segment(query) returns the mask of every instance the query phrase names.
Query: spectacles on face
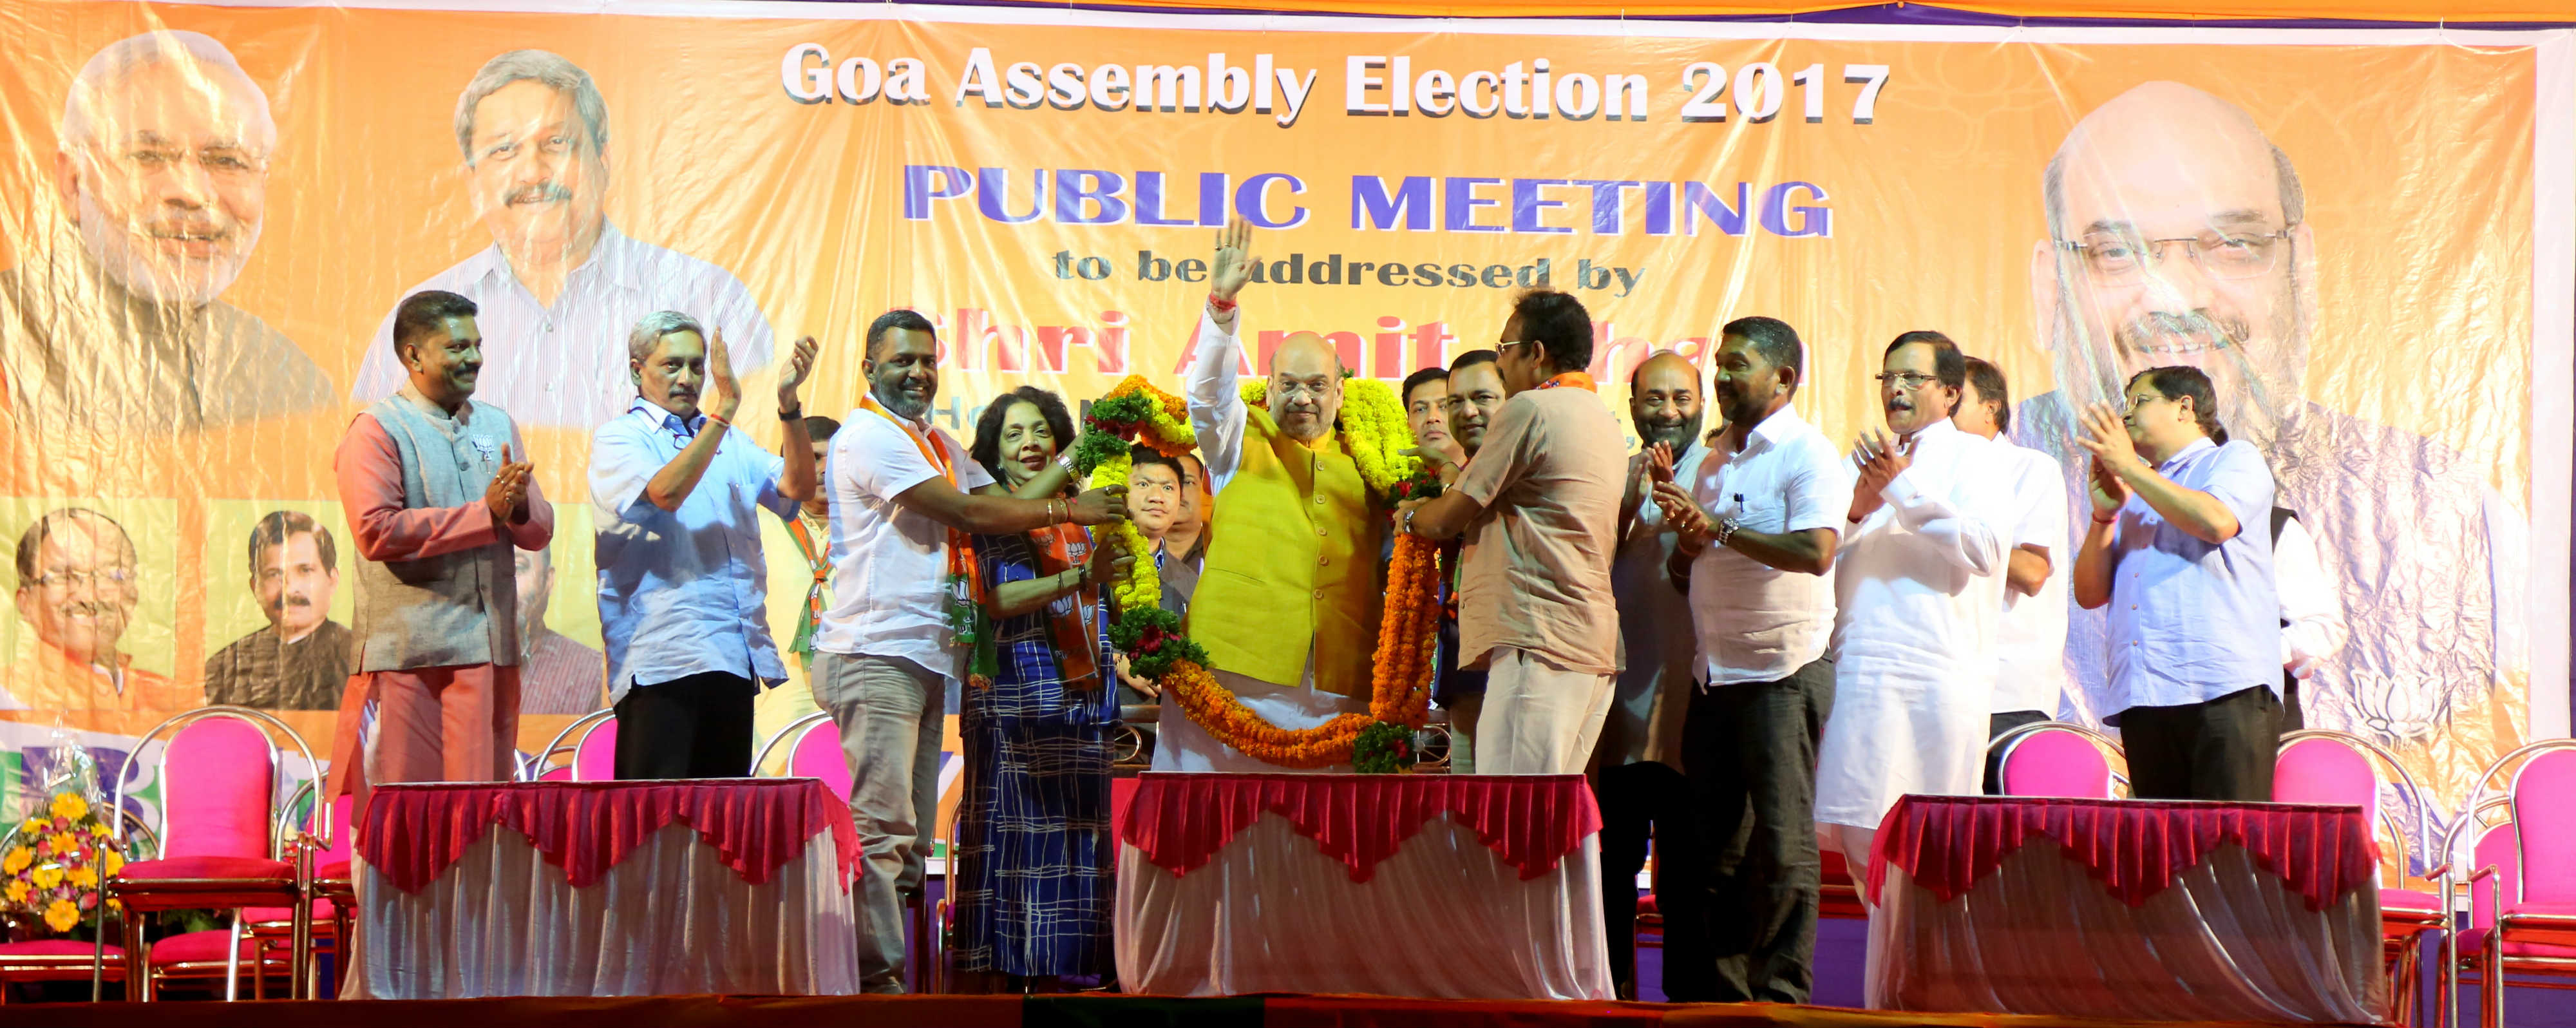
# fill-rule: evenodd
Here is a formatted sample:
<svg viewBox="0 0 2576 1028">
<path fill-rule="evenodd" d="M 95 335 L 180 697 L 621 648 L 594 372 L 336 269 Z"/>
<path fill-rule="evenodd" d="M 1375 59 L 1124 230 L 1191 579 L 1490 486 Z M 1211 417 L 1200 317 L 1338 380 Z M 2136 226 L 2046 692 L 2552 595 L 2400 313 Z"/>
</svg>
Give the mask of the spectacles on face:
<svg viewBox="0 0 2576 1028">
<path fill-rule="evenodd" d="M 1278 384 L 1278 392 L 1283 399 L 1294 398 L 1311 398 L 1320 400 L 1326 393 L 1329 388 L 1329 384 L 1286 381 Z"/>
<path fill-rule="evenodd" d="M 2172 402 L 2158 393 L 2148 392 L 2128 397 L 2124 412 L 2134 414 L 2150 403 L 2159 401 Z"/>
<path fill-rule="evenodd" d="M 2079 255 L 2093 281 L 2107 285 L 2127 285 L 2139 281 L 2153 265 L 2162 265 L 2167 245 L 2182 244 L 2190 261 L 2209 279 L 2240 280 L 2262 276 L 2272 271 L 2295 226 L 2265 233 L 2208 231 L 2196 236 L 2146 239 L 2124 232 L 2089 232 L 2079 241 L 2056 241 L 2059 248 Z"/>
<path fill-rule="evenodd" d="M 58 569 L 33 578 L 32 583 L 50 592 L 67 593 L 80 586 L 87 586 L 93 589 L 121 585 L 134 579 L 136 572 L 130 568 L 111 568 L 99 570 L 79 569 Z"/>
<path fill-rule="evenodd" d="M 1496 347 L 1496 354 L 1498 358 L 1510 352 L 1510 348 L 1531 345 L 1526 341 L 1499 342 Z"/>
<path fill-rule="evenodd" d="M 1913 372 L 1881 372 L 1874 376 L 1875 381 L 1883 385 L 1892 384 L 1905 391 L 1917 390 L 1937 380 L 1938 375 Z"/>
</svg>

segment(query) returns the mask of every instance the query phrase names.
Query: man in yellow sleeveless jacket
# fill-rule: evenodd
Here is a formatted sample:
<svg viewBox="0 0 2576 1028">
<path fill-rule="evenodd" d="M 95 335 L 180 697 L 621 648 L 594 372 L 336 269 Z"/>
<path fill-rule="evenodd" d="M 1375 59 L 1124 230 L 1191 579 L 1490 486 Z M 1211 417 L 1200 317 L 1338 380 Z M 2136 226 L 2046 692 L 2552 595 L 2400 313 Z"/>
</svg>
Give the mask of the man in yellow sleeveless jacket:
<svg viewBox="0 0 2576 1028">
<path fill-rule="evenodd" d="M 1216 679 L 1252 710 L 1283 729 L 1313 728 L 1342 713 L 1367 711 L 1382 590 L 1380 562 L 1383 520 L 1335 429 L 1342 401 L 1342 367 L 1333 347 L 1311 331 L 1289 335 L 1269 358 L 1266 411 L 1243 402 L 1238 380 L 1247 369 L 1235 298 L 1258 266 L 1248 253 L 1248 228 L 1238 221 L 1221 232 L 1209 276 L 1212 288 L 1198 330 L 1185 387 L 1190 417 L 1218 501 L 1208 533 L 1211 541 L 1189 614 L 1188 633 L 1208 652 Z M 1153 769 L 1187 771 L 1286 771 L 1223 746 L 1187 718 L 1166 693 Z"/>
</svg>

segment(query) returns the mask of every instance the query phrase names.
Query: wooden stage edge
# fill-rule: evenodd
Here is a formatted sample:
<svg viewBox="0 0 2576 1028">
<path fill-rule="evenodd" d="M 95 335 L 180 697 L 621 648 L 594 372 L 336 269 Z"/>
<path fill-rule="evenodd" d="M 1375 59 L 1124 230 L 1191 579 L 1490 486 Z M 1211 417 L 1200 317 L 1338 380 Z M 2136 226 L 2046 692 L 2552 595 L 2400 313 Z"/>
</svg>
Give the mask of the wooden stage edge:
<svg viewBox="0 0 2576 1028">
<path fill-rule="evenodd" d="M 1152 1028 L 1162 1025 L 1227 1028 L 1411 1028 L 1426 1025 L 1513 1028 L 1593 1028 L 1670 1025 L 1674 1028 L 2017 1028 L 2102 1026 L 2133 1023 L 2022 1015 L 1908 1013 L 1769 1004 L 1690 1005 L 1568 1001 L 1441 1001 L 1368 996 L 1299 994 L 1204 998 L 1098 995 L 1034 996 L 802 997 L 702 996 L 590 998 L 534 997 L 436 1001 L 38 1004 L 0 1006 L 0 1025 L 105 1026 L 140 1028 L 253 1025 L 269 1028 L 468 1026 L 475 1028 L 656 1028 L 667 1025 L 707 1028 L 958 1026 L 962 1028 Z"/>
</svg>

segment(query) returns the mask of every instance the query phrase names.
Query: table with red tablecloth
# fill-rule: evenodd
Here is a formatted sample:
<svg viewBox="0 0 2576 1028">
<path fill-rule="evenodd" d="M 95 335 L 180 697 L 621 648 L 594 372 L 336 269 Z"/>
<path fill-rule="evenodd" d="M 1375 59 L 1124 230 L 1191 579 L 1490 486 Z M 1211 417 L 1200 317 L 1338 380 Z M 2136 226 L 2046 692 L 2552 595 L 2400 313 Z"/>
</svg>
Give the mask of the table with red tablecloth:
<svg viewBox="0 0 2576 1028">
<path fill-rule="evenodd" d="M 1864 890 L 1872 899 L 1867 986 L 1870 1006 L 1921 1011 L 1983 1011 L 2144 1020 L 2364 1023 L 2386 1020 L 2388 1004 L 2378 913 L 2379 854 L 2366 812 L 2353 806 L 2047 798 L 1906 796 L 1889 812 L 1878 832 Z"/>
<path fill-rule="evenodd" d="M 1600 815 L 1584 776 L 1337 775 L 1148 773 L 1140 776 L 1120 824 L 1116 953 L 1120 982 L 1131 991 L 1185 996 L 1269 992 L 1337 992 L 1449 998 L 1608 999 L 1612 991 L 1602 924 L 1597 847 Z"/>
<path fill-rule="evenodd" d="M 816 778 L 616 782 L 432 783 L 379 786 L 365 806 L 352 863 L 361 916 L 347 996 L 407 999 L 506 995 L 845 994 L 857 992 L 856 914 L 847 886 L 860 850 L 846 805 Z"/>
</svg>

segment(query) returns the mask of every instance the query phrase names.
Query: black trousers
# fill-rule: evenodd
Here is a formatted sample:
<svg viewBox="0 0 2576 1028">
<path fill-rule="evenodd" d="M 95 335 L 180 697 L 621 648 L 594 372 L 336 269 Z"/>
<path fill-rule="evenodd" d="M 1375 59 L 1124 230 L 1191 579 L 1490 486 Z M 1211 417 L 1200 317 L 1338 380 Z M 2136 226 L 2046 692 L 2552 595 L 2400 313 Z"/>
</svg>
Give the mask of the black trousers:
<svg viewBox="0 0 2576 1028">
<path fill-rule="evenodd" d="M 2280 731 L 2281 705 L 2269 686 L 2256 686 L 2200 703 L 2172 706 L 2128 708 L 2120 714 L 2120 729 L 2135 798 L 2270 802 Z"/>
<path fill-rule="evenodd" d="M 1702 814 L 1700 850 L 1708 859 L 1704 905 L 1694 912 L 1667 911 L 1667 925 L 1681 912 L 1703 917 L 1707 928 L 1705 950 L 1666 944 L 1665 992 L 1674 1001 L 1747 1001 L 1805 1003 L 1811 994 L 1820 871 L 1813 807 L 1818 745 L 1833 702 L 1834 664 L 1822 658 L 1777 681 L 1714 686 L 1695 693 L 1684 725 L 1683 762 Z"/>
<path fill-rule="evenodd" d="M 2285 670 L 2283 689 L 2281 696 L 2282 708 L 2280 730 L 2283 735 L 2304 730 L 2304 716 L 2300 696 L 2300 681 L 2297 676 Z"/>
<path fill-rule="evenodd" d="M 728 673 L 710 672 L 632 688 L 615 706 L 618 729 L 614 769 L 619 780 L 741 777 L 750 774 L 755 686 L 749 678 Z"/>
<path fill-rule="evenodd" d="M 1657 857 L 1656 890 L 1658 906 L 1664 917 L 1665 950 L 1706 951 L 1706 918 L 1696 912 L 1705 907 L 1707 858 L 1698 851 L 1703 833 L 1690 784 L 1680 771 L 1663 763 L 1644 762 L 1600 769 L 1592 781 L 1604 824 L 1599 836 L 1604 909 L 1613 978 L 1620 998 L 1636 997 L 1634 925 L 1638 904 L 1636 877 L 1646 863 L 1650 836 Z M 1663 970 L 1668 995 L 1675 979 L 1675 964 L 1668 958 Z M 1675 916 L 1676 906 L 1691 916 Z"/>
<path fill-rule="evenodd" d="M 1990 742 L 2021 726 L 2051 719 L 2050 715 L 2041 711 L 2032 710 L 1990 714 Z M 1988 795 L 2003 795 L 2000 776 L 2001 754 L 1990 749 L 1985 762 L 1983 792 Z"/>
</svg>

